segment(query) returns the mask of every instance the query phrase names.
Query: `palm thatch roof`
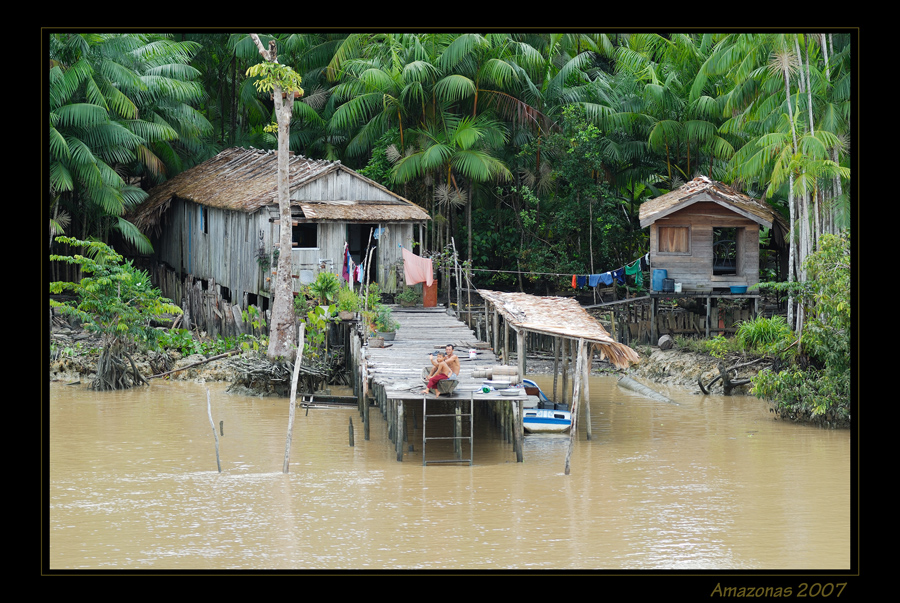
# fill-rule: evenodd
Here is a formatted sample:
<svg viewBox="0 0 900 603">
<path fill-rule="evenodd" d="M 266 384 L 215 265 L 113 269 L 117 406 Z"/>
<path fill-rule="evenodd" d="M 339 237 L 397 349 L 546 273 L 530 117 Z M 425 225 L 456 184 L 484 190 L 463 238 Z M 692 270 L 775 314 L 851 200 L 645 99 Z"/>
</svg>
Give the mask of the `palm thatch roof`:
<svg viewBox="0 0 900 603">
<path fill-rule="evenodd" d="M 263 207 L 277 204 L 277 152 L 236 147 L 225 150 L 208 160 L 151 189 L 148 198 L 128 218 L 144 233 L 155 227 L 175 197 L 210 207 L 252 213 Z M 289 187 L 291 194 L 328 175 L 341 171 L 361 180 L 381 193 L 382 200 L 346 200 L 324 199 L 308 203 L 303 207 L 306 218 L 318 220 L 367 221 L 424 221 L 429 219 L 428 214 L 418 206 L 336 161 L 315 160 L 291 153 L 289 159 Z M 330 210 L 325 207 L 329 204 L 336 205 Z"/>
<path fill-rule="evenodd" d="M 486 290 L 478 290 L 479 294 L 494 306 L 509 324 L 514 328 L 574 339 L 582 339 L 600 348 L 601 358 L 605 358 L 618 368 L 625 368 L 640 361 L 639 354 L 626 345 L 615 341 L 599 322 L 595 319 L 573 298 L 536 296 L 523 293 L 511 293 Z"/>
<path fill-rule="evenodd" d="M 776 212 L 764 202 L 753 198 L 726 185 L 703 176 L 699 176 L 670 192 L 643 203 L 640 208 L 640 224 L 643 229 L 659 219 L 681 209 L 698 202 L 713 202 L 725 207 L 768 228 L 772 226 Z"/>
</svg>

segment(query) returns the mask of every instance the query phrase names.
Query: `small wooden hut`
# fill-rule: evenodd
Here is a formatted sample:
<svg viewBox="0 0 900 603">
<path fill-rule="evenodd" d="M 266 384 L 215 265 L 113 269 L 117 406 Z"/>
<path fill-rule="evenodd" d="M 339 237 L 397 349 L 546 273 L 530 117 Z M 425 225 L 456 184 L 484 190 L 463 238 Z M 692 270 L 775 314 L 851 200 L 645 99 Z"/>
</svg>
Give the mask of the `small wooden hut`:
<svg viewBox="0 0 900 603">
<path fill-rule="evenodd" d="M 727 290 L 731 287 L 749 287 L 759 282 L 760 248 L 760 228 L 770 228 L 776 243 L 783 243 L 787 234 L 787 224 L 766 202 L 752 198 L 721 183 L 699 176 L 677 189 L 642 204 L 639 217 L 642 228 L 650 227 L 650 249 L 649 258 L 651 270 L 666 270 L 666 278 L 681 284 L 684 291 L 704 291 Z M 652 282 L 653 290 L 659 290 L 659 282 Z"/>
<path fill-rule="evenodd" d="M 186 279 L 214 282 L 224 300 L 246 307 L 252 303 L 266 310 L 280 226 L 277 199 L 277 152 L 243 148 L 230 148 L 152 189 L 148 198 L 128 218 L 153 241 L 156 260 L 178 278 L 156 278 L 165 296 L 180 301 Z M 364 264 L 370 247 L 368 282 L 379 282 L 389 293 L 397 283 L 397 267 L 402 265 L 401 246 L 412 249 L 416 226 L 422 227 L 430 217 L 422 208 L 338 162 L 315 160 L 291 153 L 289 168 L 293 242 L 292 255 L 296 288 L 313 280 L 319 271 L 328 270 L 341 275 L 346 245 L 355 264 Z"/>
</svg>

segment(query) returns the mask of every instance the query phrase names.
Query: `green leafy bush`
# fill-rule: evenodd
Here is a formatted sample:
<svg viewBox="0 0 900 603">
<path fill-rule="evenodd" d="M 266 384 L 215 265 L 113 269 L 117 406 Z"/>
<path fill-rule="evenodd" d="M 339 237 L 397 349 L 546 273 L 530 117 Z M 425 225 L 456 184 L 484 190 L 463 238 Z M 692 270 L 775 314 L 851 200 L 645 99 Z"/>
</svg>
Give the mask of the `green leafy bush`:
<svg viewBox="0 0 900 603">
<path fill-rule="evenodd" d="M 794 341 L 794 336 L 785 318 L 780 315 L 775 315 L 770 318 L 758 317 L 752 320 L 744 321 L 739 325 L 735 336 L 737 340 L 744 348 L 761 353 L 769 353 L 779 351 Z"/>
</svg>

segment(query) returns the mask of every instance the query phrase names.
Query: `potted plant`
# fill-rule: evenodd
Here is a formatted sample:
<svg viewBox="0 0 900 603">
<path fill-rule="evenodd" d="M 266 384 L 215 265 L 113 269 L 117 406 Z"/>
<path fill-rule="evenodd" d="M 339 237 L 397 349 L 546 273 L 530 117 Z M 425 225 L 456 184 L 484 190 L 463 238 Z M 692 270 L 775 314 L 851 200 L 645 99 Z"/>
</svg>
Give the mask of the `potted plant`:
<svg viewBox="0 0 900 603">
<path fill-rule="evenodd" d="M 421 298 L 420 294 L 415 287 L 405 287 L 403 291 L 396 296 L 396 300 L 400 303 L 401 306 L 408 307 L 414 306 L 418 304 Z"/>
<path fill-rule="evenodd" d="M 319 273 L 315 281 L 309 285 L 309 291 L 318 298 L 319 305 L 327 307 L 336 299 L 341 287 L 340 282 L 336 274 L 326 271 Z"/>
<path fill-rule="evenodd" d="M 399 323 L 393 318 L 391 309 L 387 306 L 382 305 L 377 308 L 375 315 L 375 324 L 377 335 L 387 341 L 394 340 L 396 330 L 400 327 Z"/>
<path fill-rule="evenodd" d="M 338 292 L 336 302 L 336 307 L 340 320 L 350 320 L 354 319 L 356 314 L 360 309 L 361 305 L 359 295 L 348 287 L 342 286 Z"/>
</svg>

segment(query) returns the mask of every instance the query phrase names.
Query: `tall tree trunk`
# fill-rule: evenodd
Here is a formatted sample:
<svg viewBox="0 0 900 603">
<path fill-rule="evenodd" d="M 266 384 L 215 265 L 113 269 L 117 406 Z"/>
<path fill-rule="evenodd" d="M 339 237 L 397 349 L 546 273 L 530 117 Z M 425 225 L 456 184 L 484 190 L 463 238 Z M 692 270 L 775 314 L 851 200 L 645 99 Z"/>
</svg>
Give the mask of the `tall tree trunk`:
<svg viewBox="0 0 900 603">
<path fill-rule="evenodd" d="M 795 257 L 796 234 L 795 223 L 796 216 L 793 186 L 793 172 L 791 171 L 789 178 L 789 216 L 790 222 L 789 241 L 790 245 L 789 250 L 789 268 L 788 281 L 792 282 L 796 281 Z M 785 65 L 783 72 L 785 83 L 785 92 L 791 126 L 791 132 L 793 140 L 793 152 L 796 153 L 797 147 L 797 138 L 794 126 L 793 113 L 790 96 L 789 69 Z M 788 324 L 793 327 L 794 314 L 793 309 L 794 300 L 792 295 L 789 295 L 788 302 Z"/>
<path fill-rule="evenodd" d="M 274 297 L 271 314 L 269 341 L 267 356 L 271 362 L 293 361 L 297 350 L 294 335 L 293 289 L 292 274 L 292 236 L 289 188 L 289 153 L 288 144 L 290 132 L 290 123 L 294 101 L 293 91 L 289 91 L 290 98 L 282 98 L 282 88 L 276 84 L 273 91 L 275 112 L 278 128 L 277 175 L 277 193 L 279 209 L 279 256 L 276 275 L 274 281 Z M 268 52 L 264 47 L 256 34 L 250 34 L 264 59 L 277 64 L 275 41 L 270 41 Z"/>
</svg>

